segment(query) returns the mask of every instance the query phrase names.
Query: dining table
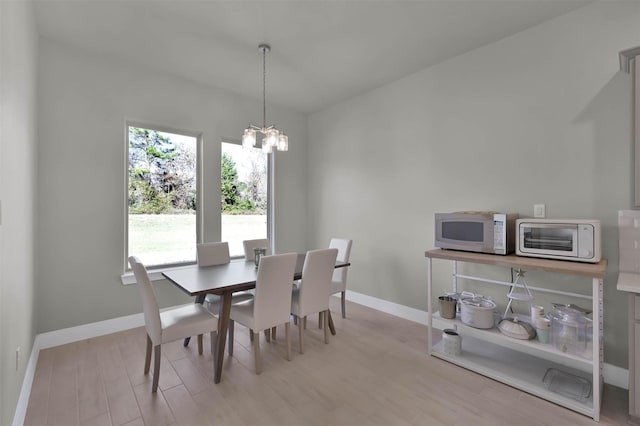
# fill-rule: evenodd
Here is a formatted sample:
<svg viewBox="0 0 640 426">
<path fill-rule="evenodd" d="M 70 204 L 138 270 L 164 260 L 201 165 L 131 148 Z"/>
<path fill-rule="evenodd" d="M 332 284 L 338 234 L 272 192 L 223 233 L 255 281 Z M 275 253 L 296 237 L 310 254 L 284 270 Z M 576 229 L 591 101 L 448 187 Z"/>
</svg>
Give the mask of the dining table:
<svg viewBox="0 0 640 426">
<path fill-rule="evenodd" d="M 195 297 L 195 303 L 203 304 L 207 294 L 213 294 L 221 296 L 220 312 L 218 314 L 218 334 L 217 343 L 213 354 L 214 360 L 214 382 L 219 383 L 221 379 L 227 333 L 229 325 L 233 292 L 249 290 L 255 288 L 257 277 L 257 268 L 253 260 L 244 259 L 234 260 L 226 264 L 203 267 L 196 265 L 165 270 L 162 274 L 166 279 L 187 294 Z M 306 254 L 298 254 L 295 270 L 292 281 L 302 279 L 302 271 Z M 331 332 L 335 336 L 335 327 L 329 311 L 328 321 Z M 349 262 L 336 261 L 335 268 L 350 267 Z M 189 344 L 186 338 L 185 345 Z"/>
</svg>

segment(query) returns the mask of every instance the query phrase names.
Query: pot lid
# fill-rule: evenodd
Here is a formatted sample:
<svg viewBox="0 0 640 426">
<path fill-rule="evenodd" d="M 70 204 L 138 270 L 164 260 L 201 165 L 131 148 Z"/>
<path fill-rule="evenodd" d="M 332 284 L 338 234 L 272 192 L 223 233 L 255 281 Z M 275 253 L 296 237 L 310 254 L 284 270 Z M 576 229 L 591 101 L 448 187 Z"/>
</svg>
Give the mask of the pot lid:
<svg viewBox="0 0 640 426">
<path fill-rule="evenodd" d="M 517 317 L 512 318 L 505 318 L 500 321 L 498 325 L 499 330 L 504 334 L 510 337 L 521 339 L 525 340 L 532 339 L 536 334 L 535 330 L 532 325 L 528 323 L 523 321 L 519 321 Z"/>
<path fill-rule="evenodd" d="M 462 299 L 461 302 L 463 304 L 472 307 L 482 308 L 495 309 L 497 305 L 492 300 L 481 297 L 476 297 L 472 298 Z"/>
<path fill-rule="evenodd" d="M 586 323 L 588 319 L 586 317 L 583 312 L 577 310 L 569 307 L 563 306 L 558 306 L 549 313 L 549 316 L 553 319 L 563 324 L 574 326 L 578 326 Z"/>
</svg>

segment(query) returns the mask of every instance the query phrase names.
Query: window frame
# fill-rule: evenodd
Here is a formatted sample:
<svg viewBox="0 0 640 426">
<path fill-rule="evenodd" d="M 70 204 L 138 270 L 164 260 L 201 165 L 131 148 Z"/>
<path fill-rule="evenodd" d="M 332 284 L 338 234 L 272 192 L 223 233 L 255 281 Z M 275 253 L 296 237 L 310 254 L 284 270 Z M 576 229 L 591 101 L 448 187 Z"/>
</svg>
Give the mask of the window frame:
<svg viewBox="0 0 640 426">
<path fill-rule="evenodd" d="M 124 243 L 123 251 L 124 255 L 123 262 L 124 268 L 124 273 L 121 278 L 123 284 L 132 284 L 136 282 L 128 262 L 129 252 L 129 210 L 128 206 L 129 196 L 129 174 L 128 170 L 129 158 L 129 128 L 134 127 L 160 132 L 192 137 L 196 139 L 196 215 L 195 221 L 196 225 L 196 243 L 201 242 L 203 238 L 202 221 L 202 205 L 203 197 L 202 193 L 203 147 L 203 136 L 201 132 L 180 129 L 173 127 L 153 124 L 132 120 L 126 120 L 124 128 L 125 151 L 124 162 Z M 152 279 L 162 279 L 161 272 L 166 269 L 197 264 L 195 260 L 191 262 L 180 262 L 158 265 L 152 265 L 148 267 Z"/>
<path fill-rule="evenodd" d="M 274 208 L 275 201 L 274 198 L 274 153 L 267 153 L 267 184 L 267 206 L 266 210 L 267 220 L 267 238 L 269 242 L 271 253 L 275 253 L 275 243 L 274 239 L 275 231 L 274 217 L 275 219 Z M 222 143 L 232 144 L 242 146 L 242 144 L 240 140 L 232 138 L 224 138 L 224 136 L 219 143 L 220 162 L 222 158 Z M 222 233 L 222 212 L 221 209 L 219 218 L 220 222 L 220 230 Z M 244 258 L 243 254 L 231 257 L 233 259 L 239 259 Z M 253 148 L 257 150 L 261 148 Z M 220 173 L 220 175 L 220 181 L 222 178 Z"/>
</svg>

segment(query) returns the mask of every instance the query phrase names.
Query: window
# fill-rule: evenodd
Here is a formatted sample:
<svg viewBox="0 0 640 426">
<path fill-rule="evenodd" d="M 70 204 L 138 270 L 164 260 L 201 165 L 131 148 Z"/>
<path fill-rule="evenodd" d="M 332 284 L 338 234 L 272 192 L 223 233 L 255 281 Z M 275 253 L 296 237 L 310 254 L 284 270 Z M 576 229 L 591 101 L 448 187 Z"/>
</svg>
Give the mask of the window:
<svg viewBox="0 0 640 426">
<path fill-rule="evenodd" d="M 269 203 L 268 178 L 268 156 L 260 149 L 246 149 L 237 144 L 221 142 L 221 241 L 228 241 L 231 256 L 244 256 L 242 241 L 248 239 L 268 238 L 268 209 Z"/>
<path fill-rule="evenodd" d="M 194 136 L 129 125 L 128 130 L 128 173 L 127 185 L 128 191 L 127 214 L 127 256 L 136 254 L 147 267 L 196 262 L 198 196 L 197 167 L 198 161 L 198 138 Z"/>
</svg>

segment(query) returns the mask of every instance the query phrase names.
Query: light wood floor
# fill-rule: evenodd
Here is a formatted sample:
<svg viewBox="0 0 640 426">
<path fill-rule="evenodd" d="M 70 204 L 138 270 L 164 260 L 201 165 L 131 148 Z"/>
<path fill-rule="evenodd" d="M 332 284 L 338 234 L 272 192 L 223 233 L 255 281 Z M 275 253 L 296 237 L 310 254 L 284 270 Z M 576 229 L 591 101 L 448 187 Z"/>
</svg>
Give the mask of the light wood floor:
<svg viewBox="0 0 640 426">
<path fill-rule="evenodd" d="M 332 304 L 337 332 L 325 346 L 322 332 L 317 329 L 317 318 L 309 320 L 305 338 L 305 355 L 297 353 L 297 330 L 292 326 L 293 358 L 289 363 L 285 358 L 284 328 L 279 328 L 276 343 L 260 340 L 265 368 L 260 376 L 255 376 L 247 329 L 237 325 L 234 358 L 226 357 L 222 381 L 217 386 L 212 382 L 213 369 L 211 353 L 198 357 L 195 343 L 184 349 L 180 342 L 164 345 L 159 392 L 151 395 L 151 375 L 143 376 L 145 333 L 141 328 L 78 342 L 41 351 L 26 416 L 26 425 L 386 425 L 597 425 L 591 419 L 484 377 L 426 355 L 426 327 L 355 304 L 347 303 L 347 320 L 340 317 L 338 299 Z M 618 425 L 627 423 L 627 391 L 606 385 L 601 425 Z"/>
</svg>

